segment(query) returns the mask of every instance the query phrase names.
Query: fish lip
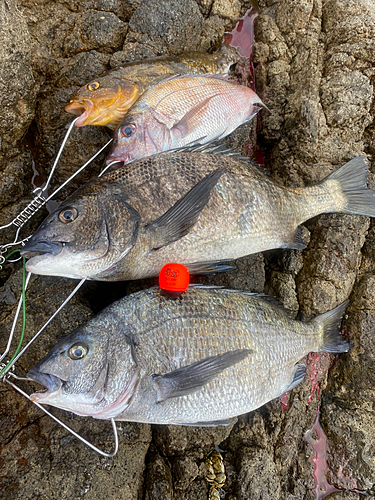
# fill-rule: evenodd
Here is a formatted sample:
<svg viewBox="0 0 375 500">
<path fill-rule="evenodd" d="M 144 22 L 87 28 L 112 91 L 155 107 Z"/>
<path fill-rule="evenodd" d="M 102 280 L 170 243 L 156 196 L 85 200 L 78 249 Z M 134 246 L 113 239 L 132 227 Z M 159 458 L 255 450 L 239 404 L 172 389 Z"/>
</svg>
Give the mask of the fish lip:
<svg viewBox="0 0 375 500">
<path fill-rule="evenodd" d="M 65 111 L 74 115 L 78 115 L 79 117 L 75 122 L 75 127 L 81 127 L 87 125 L 85 123 L 89 116 L 93 106 L 92 102 L 85 99 L 86 100 L 74 101 L 70 103 L 65 107 Z"/>
<path fill-rule="evenodd" d="M 59 390 L 63 385 L 65 381 L 54 375 L 46 373 L 41 372 L 34 368 L 27 373 L 27 378 L 32 381 L 37 383 L 45 387 L 45 390 L 39 391 L 37 392 L 38 396 L 43 397 L 48 393 L 54 392 Z"/>
<path fill-rule="evenodd" d="M 110 163 L 118 162 L 122 162 L 124 166 L 127 162 L 128 164 L 130 159 L 129 157 L 129 154 L 125 154 L 121 155 L 121 157 L 115 155 L 111 155 L 111 154 L 107 157 L 106 162 L 107 167 Z M 118 166 L 117 168 L 119 168 Z"/>
<path fill-rule="evenodd" d="M 64 246 L 62 242 L 56 241 L 58 242 L 42 241 L 33 241 L 32 239 L 27 242 L 21 250 L 20 253 L 23 257 L 30 258 L 39 255 L 43 255 L 47 254 L 58 255 L 62 250 Z"/>
</svg>

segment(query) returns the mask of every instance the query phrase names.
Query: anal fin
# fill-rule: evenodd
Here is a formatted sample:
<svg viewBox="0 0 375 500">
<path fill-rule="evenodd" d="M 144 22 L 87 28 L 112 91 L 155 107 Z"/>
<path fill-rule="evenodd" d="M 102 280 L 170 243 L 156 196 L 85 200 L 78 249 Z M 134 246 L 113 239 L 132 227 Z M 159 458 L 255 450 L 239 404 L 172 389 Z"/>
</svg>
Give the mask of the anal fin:
<svg viewBox="0 0 375 500">
<path fill-rule="evenodd" d="M 304 364 L 297 364 L 295 366 L 293 374 L 291 383 L 289 385 L 283 392 L 280 396 L 283 394 L 292 390 L 303 381 L 304 378 L 306 373 L 306 365 Z"/>
<path fill-rule="evenodd" d="M 232 418 L 234 419 L 230 419 L 211 421 L 206 421 L 191 423 L 184 423 L 176 422 L 175 424 L 183 426 L 202 427 L 208 427 L 227 426 L 237 422 L 237 418 Z"/>
</svg>

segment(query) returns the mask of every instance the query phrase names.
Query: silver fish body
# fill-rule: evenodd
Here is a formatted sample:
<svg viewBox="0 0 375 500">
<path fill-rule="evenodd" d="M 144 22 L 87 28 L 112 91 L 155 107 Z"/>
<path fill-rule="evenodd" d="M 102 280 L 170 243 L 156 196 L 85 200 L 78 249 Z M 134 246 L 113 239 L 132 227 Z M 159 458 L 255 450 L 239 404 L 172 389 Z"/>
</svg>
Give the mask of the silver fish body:
<svg viewBox="0 0 375 500">
<path fill-rule="evenodd" d="M 33 400 L 43 404 L 50 404 L 79 414 L 101 419 L 110 419 L 165 424 L 210 425 L 229 424 L 232 417 L 253 410 L 296 386 L 304 378 L 305 366 L 295 364 L 310 351 L 347 352 L 349 345 L 337 330 L 347 303 L 306 323 L 294 320 L 281 308 L 259 295 L 207 287 L 190 287 L 177 301 L 165 297 L 158 288 L 142 291 L 117 301 L 56 345 L 28 374 L 29 378 L 46 386 L 48 391 L 32 395 Z"/>
<path fill-rule="evenodd" d="M 366 188 L 367 168 L 362 157 L 353 159 L 318 185 L 304 188 L 285 188 L 277 184 L 257 168 L 239 159 L 216 154 L 194 153 L 168 153 L 145 159 L 110 173 L 80 188 L 53 213 L 48 216 L 20 253 L 31 258 L 27 263 L 27 270 L 34 273 L 109 281 L 137 279 L 158 275 L 162 266 L 169 262 L 177 262 L 187 265 L 192 273 L 224 269 L 214 263 L 274 248 L 305 248 L 299 236 L 298 225 L 320 213 L 335 212 L 356 213 L 375 216 L 375 192 Z"/>
</svg>

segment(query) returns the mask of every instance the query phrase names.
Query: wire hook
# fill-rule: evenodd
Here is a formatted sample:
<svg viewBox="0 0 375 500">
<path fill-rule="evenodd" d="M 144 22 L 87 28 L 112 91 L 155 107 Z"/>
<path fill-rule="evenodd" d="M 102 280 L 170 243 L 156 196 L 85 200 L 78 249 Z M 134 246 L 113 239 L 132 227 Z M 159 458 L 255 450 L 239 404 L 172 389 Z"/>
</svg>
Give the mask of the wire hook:
<svg viewBox="0 0 375 500">
<path fill-rule="evenodd" d="M 110 418 L 114 435 L 114 451 L 111 453 L 107 453 L 101 450 L 81 436 L 63 422 L 48 411 L 44 407 L 38 403 L 31 400 L 29 395 L 20 388 L 17 385 L 10 381 L 8 377 L 3 380 L 34 404 L 50 417 L 73 435 L 82 442 L 96 452 L 105 457 L 110 458 L 114 457 L 118 451 L 118 434 L 116 425 L 115 420 L 112 418 Z"/>
</svg>

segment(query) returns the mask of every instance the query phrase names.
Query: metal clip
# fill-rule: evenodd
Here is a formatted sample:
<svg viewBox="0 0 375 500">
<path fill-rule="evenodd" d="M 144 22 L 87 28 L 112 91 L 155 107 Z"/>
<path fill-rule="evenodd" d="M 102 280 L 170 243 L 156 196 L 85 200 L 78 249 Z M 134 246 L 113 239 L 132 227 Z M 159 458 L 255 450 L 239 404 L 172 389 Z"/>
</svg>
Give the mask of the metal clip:
<svg viewBox="0 0 375 500">
<path fill-rule="evenodd" d="M 46 183 L 41 188 L 37 188 L 34 193 L 38 192 L 34 199 L 22 210 L 20 214 L 9 223 L 0 227 L 0 231 L 13 225 L 17 227 L 15 237 L 13 242 L 5 245 L 0 246 L 0 254 L 4 252 L 8 247 L 24 243 L 30 236 L 18 242 L 19 233 L 21 229 L 35 214 L 43 206 L 87 166 L 112 142 L 112 139 L 106 143 L 103 147 L 58 188 L 51 195 L 47 197 L 47 192 L 50 182 L 68 138 L 75 123 L 78 117 L 71 122 L 71 123 L 64 138 L 57 155 Z M 0 260 L 0 267 L 4 262 Z"/>
</svg>

